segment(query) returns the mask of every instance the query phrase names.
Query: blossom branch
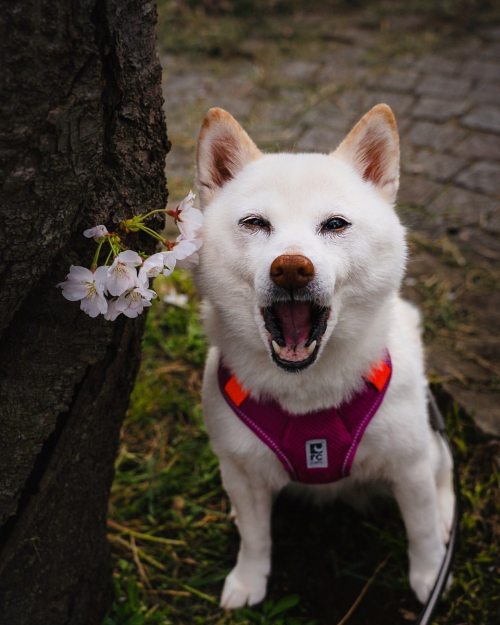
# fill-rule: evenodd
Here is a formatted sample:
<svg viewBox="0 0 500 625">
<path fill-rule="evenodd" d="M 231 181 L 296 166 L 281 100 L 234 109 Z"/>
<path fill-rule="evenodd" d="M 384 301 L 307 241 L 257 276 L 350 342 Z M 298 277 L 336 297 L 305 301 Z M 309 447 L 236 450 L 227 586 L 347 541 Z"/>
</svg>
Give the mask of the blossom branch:
<svg viewBox="0 0 500 625">
<path fill-rule="evenodd" d="M 195 197 L 191 191 L 173 211 L 159 208 L 120 222 L 120 229 L 127 233 L 141 231 L 162 244 L 166 250 L 147 256 L 126 248 L 119 234 L 109 232 L 103 224 L 84 231 L 84 236 L 95 240 L 98 244 L 90 268 L 71 266 L 65 281 L 57 285 L 62 289 L 63 296 L 70 301 L 80 301 L 80 308 L 92 317 L 96 317 L 102 314 L 107 320 L 113 320 L 122 314 L 131 318 L 137 317 L 143 310 L 151 305 L 151 300 L 157 297 L 157 293 L 150 287 L 149 281 L 162 273 L 168 277 L 176 266 L 191 266 L 197 263 L 198 251 L 202 245 L 200 233 L 202 222 L 202 214 L 193 204 Z M 159 212 L 171 215 L 179 229 L 180 233 L 175 242 L 164 240 L 162 236 L 144 223 L 146 219 Z M 99 258 L 104 244 L 109 244 L 109 250 L 103 266 L 98 266 Z"/>
</svg>

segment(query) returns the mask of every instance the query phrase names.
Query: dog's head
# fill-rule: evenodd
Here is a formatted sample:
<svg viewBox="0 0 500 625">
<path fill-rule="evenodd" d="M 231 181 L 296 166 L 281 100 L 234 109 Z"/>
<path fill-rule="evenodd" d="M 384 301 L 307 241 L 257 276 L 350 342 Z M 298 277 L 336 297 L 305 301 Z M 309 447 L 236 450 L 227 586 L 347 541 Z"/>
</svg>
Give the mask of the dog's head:
<svg viewBox="0 0 500 625">
<path fill-rule="evenodd" d="M 399 143 L 395 119 L 389 107 L 381 104 L 368 111 L 332 154 L 263 154 L 232 116 L 221 109 L 211 109 L 204 119 L 198 143 L 198 183 L 205 217 L 204 242 L 199 272 L 199 282 L 203 294 L 217 311 L 225 341 L 242 350 L 265 349 L 276 364 L 285 370 L 298 371 L 309 367 L 335 338 L 353 338 L 399 288 L 404 268 L 406 252 L 403 229 L 393 209 L 399 178 Z"/>
</svg>

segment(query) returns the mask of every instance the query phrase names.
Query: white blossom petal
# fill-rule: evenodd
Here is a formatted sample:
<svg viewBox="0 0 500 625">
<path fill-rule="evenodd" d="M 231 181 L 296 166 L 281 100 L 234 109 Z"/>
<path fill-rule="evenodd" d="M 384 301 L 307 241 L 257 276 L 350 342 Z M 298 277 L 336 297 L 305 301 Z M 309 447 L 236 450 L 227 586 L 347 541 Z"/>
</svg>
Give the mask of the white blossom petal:
<svg viewBox="0 0 500 625">
<path fill-rule="evenodd" d="M 133 305 L 128 307 L 123 310 L 123 314 L 130 318 L 135 318 L 142 313 L 144 308 L 151 306 L 151 303 L 147 301 L 141 300 L 141 303 L 137 305 Z"/>
<path fill-rule="evenodd" d="M 197 209 L 193 209 L 187 214 L 183 213 L 180 219 L 177 223 L 178 228 L 183 238 L 187 239 L 191 239 L 195 237 L 200 229 L 202 225 L 203 221 L 202 213 Z"/>
<path fill-rule="evenodd" d="M 105 293 L 109 266 L 100 266 L 95 269 L 94 276 L 95 284 L 98 292 Z"/>
<path fill-rule="evenodd" d="M 108 302 L 108 309 L 104 316 L 105 319 L 110 321 L 114 321 L 121 313 L 122 315 L 122 311 L 118 309 L 117 304 L 118 300 L 114 299 L 113 299 Z"/>
<path fill-rule="evenodd" d="M 144 261 L 140 271 L 144 271 L 149 278 L 158 276 L 162 270 L 164 266 L 164 253 L 159 252 L 149 257 Z"/>
<path fill-rule="evenodd" d="M 135 268 L 119 261 L 117 257 L 107 272 L 106 287 L 109 293 L 113 296 L 120 296 L 130 289 L 136 286 L 138 278 L 137 272 Z"/>
<path fill-rule="evenodd" d="M 187 196 L 180 202 L 179 206 L 179 210 L 184 210 L 187 208 L 192 207 L 194 201 L 196 197 L 196 195 L 190 190 Z"/>
<path fill-rule="evenodd" d="M 142 266 L 138 273 L 138 284 L 140 287 L 147 288 L 149 287 L 149 278 L 147 274 L 147 271 Z"/>
<path fill-rule="evenodd" d="M 83 298 L 80 305 L 81 310 L 85 312 L 90 316 L 94 318 L 100 314 L 104 314 L 107 312 L 108 304 L 106 299 L 103 295 L 98 293 L 94 290 L 90 290 L 87 297 Z"/>
<path fill-rule="evenodd" d="M 103 291 L 99 284 L 96 284 L 96 278 L 98 279 L 101 273 L 96 274 L 84 267 L 78 266 L 71 266 L 66 281 L 56 285 L 62 289 L 62 293 L 65 298 L 71 301 L 85 300 L 87 298 L 91 298 L 96 294 L 102 295 Z M 87 304 L 82 305 L 86 306 Z"/>
<path fill-rule="evenodd" d="M 108 300 L 101 294 L 99 294 L 98 297 L 98 304 L 97 304 L 100 311 L 103 315 L 107 312 L 108 306 Z"/>
<path fill-rule="evenodd" d="M 176 256 L 174 251 L 162 252 L 164 259 L 164 264 L 165 268 L 163 272 L 163 275 L 167 276 L 171 274 L 175 268 L 177 260 Z"/>
<path fill-rule="evenodd" d="M 144 271 L 142 273 L 142 267 L 139 273 L 137 286 L 135 290 L 144 298 L 148 301 L 156 297 L 157 297 L 157 293 L 153 290 L 149 288 L 149 279 Z"/>
<path fill-rule="evenodd" d="M 80 266 L 75 266 L 71 265 L 69 273 L 67 276 L 68 279 L 85 281 L 86 280 L 93 280 L 93 273 L 90 269 Z"/>
<path fill-rule="evenodd" d="M 180 236 L 177 240 L 176 244 L 172 251 L 174 252 L 177 261 L 185 259 L 196 251 L 196 244 L 189 240 L 181 239 Z"/>
<path fill-rule="evenodd" d="M 193 206 L 193 202 L 196 196 L 190 191 L 188 195 L 183 199 L 178 208 L 179 216 L 177 223 L 181 236 L 185 239 L 190 239 L 194 238 L 201 227 L 203 223 L 203 215 L 201 211 Z"/>
<path fill-rule="evenodd" d="M 132 250 L 125 250 L 119 254 L 115 259 L 114 264 L 118 262 L 135 267 L 141 265 L 143 261 L 142 260 L 138 253 Z"/>
<path fill-rule="evenodd" d="M 99 241 L 103 236 L 109 235 L 107 228 L 103 225 L 99 225 L 92 228 L 88 229 L 83 232 L 83 235 L 88 238 L 94 238 L 95 241 Z"/>
<path fill-rule="evenodd" d="M 151 306 L 151 299 L 158 295 L 152 290 L 138 286 L 122 294 L 116 301 L 115 308 L 118 313 L 122 313 L 129 318 L 135 318 L 142 312 L 144 308 Z"/>
<path fill-rule="evenodd" d="M 129 302 L 127 298 L 131 292 L 127 292 L 122 295 L 115 300 L 115 304 L 114 305 L 117 312 L 121 313 L 129 306 Z"/>
<path fill-rule="evenodd" d="M 157 293 L 154 290 L 146 288 L 139 287 L 136 289 L 145 300 L 148 301 L 157 297 Z"/>
<path fill-rule="evenodd" d="M 68 282 L 56 285 L 62 288 L 62 295 L 70 301 L 77 301 L 83 299 L 87 294 L 87 287 L 85 283 L 76 283 Z"/>
</svg>

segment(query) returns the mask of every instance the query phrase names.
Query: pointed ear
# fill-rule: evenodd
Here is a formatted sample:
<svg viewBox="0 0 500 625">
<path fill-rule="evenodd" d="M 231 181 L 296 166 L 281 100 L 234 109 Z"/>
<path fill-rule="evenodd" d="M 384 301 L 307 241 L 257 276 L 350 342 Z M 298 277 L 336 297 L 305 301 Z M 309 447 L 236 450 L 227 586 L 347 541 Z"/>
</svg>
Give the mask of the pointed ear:
<svg viewBox="0 0 500 625">
<path fill-rule="evenodd" d="M 335 151 L 334 154 L 351 164 L 364 180 L 372 183 L 385 199 L 392 203 L 395 201 L 399 183 L 399 139 L 395 117 L 390 107 L 385 104 L 378 104 L 362 117 Z"/>
<path fill-rule="evenodd" d="M 207 113 L 203 121 L 198 141 L 197 152 L 197 160 L 198 182 L 202 207 L 210 202 L 216 192 L 230 180 L 248 163 L 263 155 L 245 131 L 229 113 L 219 108 L 212 108 Z"/>
</svg>

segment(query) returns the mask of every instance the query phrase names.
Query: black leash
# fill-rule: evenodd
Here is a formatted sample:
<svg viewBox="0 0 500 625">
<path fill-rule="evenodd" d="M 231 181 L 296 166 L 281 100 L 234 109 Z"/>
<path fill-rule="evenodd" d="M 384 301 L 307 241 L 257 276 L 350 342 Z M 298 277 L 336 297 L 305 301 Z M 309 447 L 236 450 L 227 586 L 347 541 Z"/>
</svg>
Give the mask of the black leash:
<svg viewBox="0 0 500 625">
<path fill-rule="evenodd" d="M 460 509 L 460 484 L 456 462 L 454 462 L 454 481 L 455 503 L 453 520 L 447 547 L 436 581 L 427 601 L 417 621 L 417 625 L 429 625 L 437 605 L 439 599 L 446 587 L 446 583 L 450 573 L 454 554 L 456 549 L 459 531 Z M 428 389 L 428 397 L 429 415 L 432 428 L 441 435 L 451 455 L 451 447 L 448 439 L 446 435 L 444 418 L 430 389 Z"/>
</svg>

